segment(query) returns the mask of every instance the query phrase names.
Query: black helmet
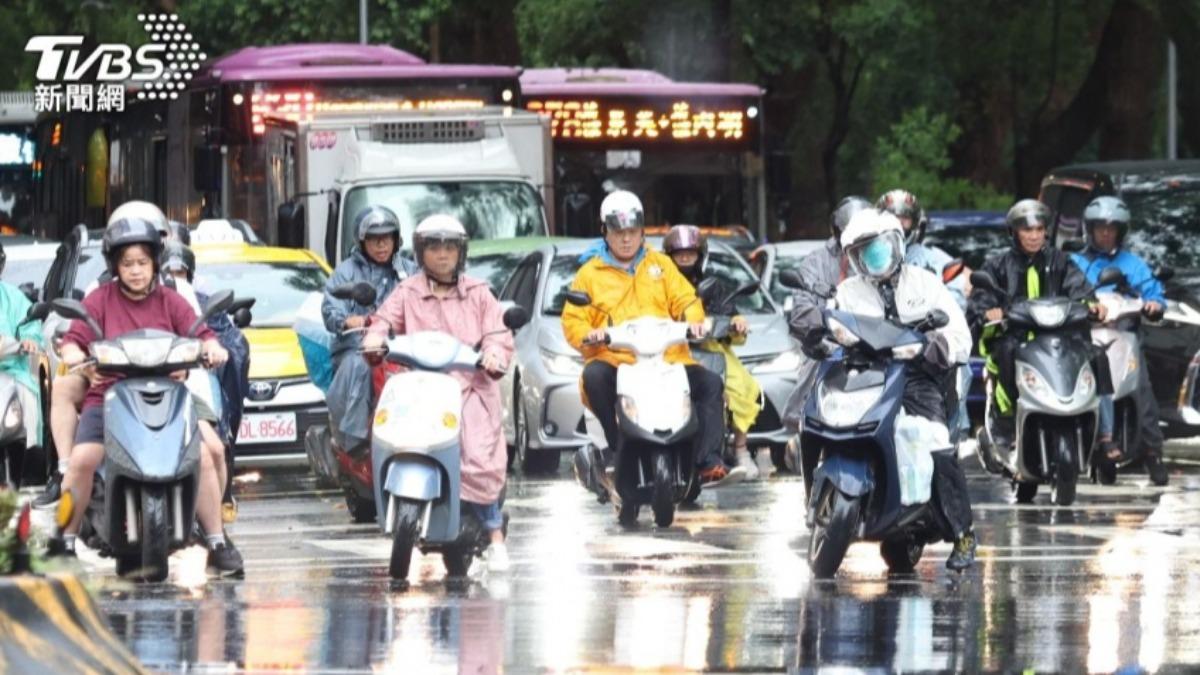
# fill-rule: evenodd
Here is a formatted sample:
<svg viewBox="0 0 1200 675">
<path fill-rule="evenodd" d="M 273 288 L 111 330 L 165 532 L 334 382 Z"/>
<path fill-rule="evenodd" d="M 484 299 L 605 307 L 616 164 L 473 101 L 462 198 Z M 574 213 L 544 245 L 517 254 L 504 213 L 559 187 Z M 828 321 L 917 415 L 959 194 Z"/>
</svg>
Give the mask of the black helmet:
<svg viewBox="0 0 1200 675">
<path fill-rule="evenodd" d="M 102 241 L 102 253 L 105 257 L 108 271 L 111 275 L 116 276 L 116 261 L 125 247 L 136 244 L 146 245 L 150 252 L 150 256 L 156 268 L 156 273 L 163 246 L 162 239 L 154 225 L 150 222 L 139 218 L 130 217 L 116 220 L 109 224 L 104 233 Z"/>
<path fill-rule="evenodd" d="M 170 220 L 168 223 L 169 236 L 186 246 L 190 246 L 190 231 L 186 225 L 178 221 Z"/>
<path fill-rule="evenodd" d="M 2 275 L 6 265 L 7 256 L 2 243 L 0 243 L 0 275 Z"/>
<path fill-rule="evenodd" d="M 872 208 L 871 204 L 866 198 L 859 196 L 848 196 L 840 200 L 830 217 L 830 228 L 831 234 L 835 240 L 840 242 L 841 235 L 846 226 L 854 215 L 861 211 Z"/>
<path fill-rule="evenodd" d="M 893 189 L 883 194 L 875 205 L 879 210 L 888 212 L 900 219 L 908 218 L 911 226 L 904 232 L 906 244 L 920 243 L 923 239 L 927 222 L 924 210 L 915 195 L 905 189 Z"/>
<path fill-rule="evenodd" d="M 180 271 L 186 272 L 186 277 L 189 283 L 193 282 L 196 265 L 194 252 L 185 244 L 177 240 L 171 240 L 164 245 L 160 260 L 160 268 L 165 273 Z"/>
</svg>

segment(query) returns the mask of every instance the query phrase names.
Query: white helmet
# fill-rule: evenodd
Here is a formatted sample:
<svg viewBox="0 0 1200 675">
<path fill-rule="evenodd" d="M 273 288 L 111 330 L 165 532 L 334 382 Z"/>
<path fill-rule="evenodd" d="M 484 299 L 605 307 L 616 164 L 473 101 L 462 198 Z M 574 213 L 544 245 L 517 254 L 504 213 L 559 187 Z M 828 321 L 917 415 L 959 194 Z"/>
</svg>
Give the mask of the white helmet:
<svg viewBox="0 0 1200 675">
<path fill-rule="evenodd" d="M 644 212 L 642 204 L 639 198 L 631 192 L 623 190 L 617 190 L 606 196 L 601 205 L 600 213 L 602 228 L 606 229 L 620 230 L 632 228 L 640 228 L 644 226 Z"/>
<path fill-rule="evenodd" d="M 904 233 L 900 221 L 890 213 L 869 209 L 855 213 L 841 235 L 840 243 L 856 273 L 870 279 L 879 280 L 890 278 L 900 267 L 905 257 Z"/>
<path fill-rule="evenodd" d="M 169 221 L 163 211 L 153 203 L 141 200 L 130 200 L 117 207 L 108 218 L 107 226 L 122 219 L 140 219 L 150 223 L 162 237 L 166 238 L 170 233 Z"/>
<path fill-rule="evenodd" d="M 450 283 L 456 283 L 465 266 L 467 256 L 468 238 L 466 229 L 460 221 L 453 216 L 445 214 L 433 214 L 422 220 L 416 227 L 413 233 L 413 249 L 417 264 L 424 268 L 424 249 L 428 242 L 435 241 L 457 241 L 460 247 L 458 261 L 454 274 L 454 278 Z"/>
</svg>

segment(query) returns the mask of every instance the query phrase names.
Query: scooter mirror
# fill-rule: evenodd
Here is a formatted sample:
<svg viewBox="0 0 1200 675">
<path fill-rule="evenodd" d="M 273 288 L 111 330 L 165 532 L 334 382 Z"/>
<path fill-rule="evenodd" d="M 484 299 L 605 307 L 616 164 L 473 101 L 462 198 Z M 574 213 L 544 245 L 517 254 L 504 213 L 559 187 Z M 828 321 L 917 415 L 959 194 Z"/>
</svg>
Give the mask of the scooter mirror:
<svg viewBox="0 0 1200 675">
<path fill-rule="evenodd" d="M 943 284 L 949 284 L 960 276 L 965 269 L 965 265 L 961 259 L 954 259 L 944 265 L 942 272 L 942 278 Z"/>
<path fill-rule="evenodd" d="M 706 297 L 716 289 L 719 282 L 715 277 L 708 277 L 701 281 L 696 289 L 697 296 L 701 297 L 702 299 Z"/>
<path fill-rule="evenodd" d="M 345 300 L 349 299 L 362 306 L 369 306 L 374 304 L 377 298 L 377 293 L 375 288 L 367 282 L 357 282 L 340 285 L 331 290 L 331 295 L 336 298 Z"/>
<path fill-rule="evenodd" d="M 972 272 L 969 277 L 969 281 L 973 287 L 978 288 L 997 294 L 1002 294 L 995 280 L 990 273 L 980 270 Z"/>
<path fill-rule="evenodd" d="M 1125 276 L 1116 266 L 1109 266 L 1100 272 L 1097 282 L 1097 286 L 1106 286 L 1125 283 Z"/>
<path fill-rule="evenodd" d="M 52 301 L 50 306 L 53 311 L 63 317 L 70 319 L 84 321 L 89 327 L 97 338 L 103 337 L 103 331 L 94 319 L 88 313 L 80 301 L 73 299 L 63 298 L 59 298 Z"/>
<path fill-rule="evenodd" d="M 39 300 L 37 291 L 32 282 L 25 282 L 19 285 L 19 288 L 22 292 L 31 302 L 35 303 Z"/>
<path fill-rule="evenodd" d="M 212 294 L 205 305 L 204 310 L 189 329 L 188 335 L 194 336 L 201 326 L 214 315 L 225 312 L 234 303 L 234 294 L 232 290 L 225 289 Z"/>
<path fill-rule="evenodd" d="M 51 308 L 49 303 L 42 302 L 32 305 L 29 309 L 22 323 L 45 320 L 49 315 Z"/>
<path fill-rule="evenodd" d="M 503 315 L 503 324 L 510 330 L 515 332 L 527 324 L 530 319 L 529 313 L 523 306 L 514 305 L 505 311 Z"/>
<path fill-rule="evenodd" d="M 1161 265 L 1154 272 L 1155 278 L 1164 283 L 1172 279 L 1175 274 L 1175 270 L 1169 266 Z"/>
<path fill-rule="evenodd" d="M 1064 252 L 1073 253 L 1077 253 L 1083 251 L 1086 246 L 1085 242 L 1080 239 L 1069 239 L 1061 243 L 1061 248 Z"/>
<path fill-rule="evenodd" d="M 572 290 L 567 292 L 565 297 L 565 301 L 575 306 L 584 307 L 589 306 L 591 302 L 590 296 L 585 292 Z"/>
<path fill-rule="evenodd" d="M 949 317 L 947 313 L 940 309 L 932 309 L 927 315 L 925 321 L 926 325 L 933 329 L 939 329 L 945 327 L 949 322 Z"/>
<path fill-rule="evenodd" d="M 805 285 L 802 278 L 797 270 L 791 269 L 783 270 L 779 275 L 779 283 L 783 286 L 792 289 L 803 289 Z"/>
<path fill-rule="evenodd" d="M 242 329 L 251 325 L 252 321 L 252 315 L 250 309 L 247 307 L 242 307 L 234 311 L 231 318 L 232 321 L 237 328 Z"/>
</svg>

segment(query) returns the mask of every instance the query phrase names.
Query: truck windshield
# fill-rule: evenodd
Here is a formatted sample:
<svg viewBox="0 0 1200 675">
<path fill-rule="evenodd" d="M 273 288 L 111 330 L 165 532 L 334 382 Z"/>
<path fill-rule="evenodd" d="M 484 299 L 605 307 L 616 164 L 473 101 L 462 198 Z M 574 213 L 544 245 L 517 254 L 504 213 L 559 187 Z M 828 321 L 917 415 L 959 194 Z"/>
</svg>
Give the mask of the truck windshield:
<svg viewBox="0 0 1200 675">
<path fill-rule="evenodd" d="M 381 205 L 393 210 L 399 219 L 405 247 L 411 248 L 413 228 L 427 216 L 440 213 L 453 215 L 462 222 L 472 240 L 492 239 L 547 235 L 542 203 L 535 189 L 528 184 L 514 181 L 487 181 L 457 182 L 447 181 L 432 183 L 401 183 L 363 186 L 354 188 L 347 193 L 342 214 L 342 258 L 357 244 L 354 229 L 355 216 L 368 206 Z"/>
</svg>

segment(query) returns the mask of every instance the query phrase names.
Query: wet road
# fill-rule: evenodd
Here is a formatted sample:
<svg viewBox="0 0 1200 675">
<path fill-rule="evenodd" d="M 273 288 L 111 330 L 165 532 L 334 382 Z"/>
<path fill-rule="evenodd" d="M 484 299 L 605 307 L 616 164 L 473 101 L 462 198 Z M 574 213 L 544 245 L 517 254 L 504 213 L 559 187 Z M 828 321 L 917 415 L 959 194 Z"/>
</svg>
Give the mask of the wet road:
<svg viewBox="0 0 1200 675">
<path fill-rule="evenodd" d="M 338 493 L 319 490 L 306 475 L 272 469 L 258 482 L 244 485 L 241 512 L 232 531 L 248 562 L 245 581 L 205 583 L 199 549 L 174 558 L 171 583 L 137 587 L 115 578 L 111 562 L 83 555 L 100 602 L 120 638 L 152 669 L 206 671 L 304 669 L 327 671 L 477 672 L 656 667 L 756 671 L 839 665 L 897 670 L 1112 671 L 1129 665 L 1151 671 L 1200 661 L 1200 469 L 1175 464 L 1170 488 L 1152 489 L 1141 475 L 1124 476 L 1115 488 L 1082 487 L 1074 508 L 1011 505 L 1007 486 L 978 472 L 969 458 L 969 478 L 982 545 L 977 567 L 960 579 L 942 568 L 949 545 L 928 548 L 915 576 L 889 579 L 874 545 L 855 545 L 835 582 L 815 582 L 803 562 L 808 539 L 801 512 L 802 482 L 790 476 L 705 494 L 697 510 L 682 512 L 670 530 L 656 530 L 643 512 L 641 529 L 629 533 L 617 527 L 611 507 L 599 505 L 563 474 L 555 479 L 511 481 L 508 502 L 513 572 L 452 587 L 444 583 L 440 557 L 415 562 L 420 580 L 407 590 L 393 587 L 385 572 L 389 543 L 370 526 L 352 525 Z"/>
</svg>

